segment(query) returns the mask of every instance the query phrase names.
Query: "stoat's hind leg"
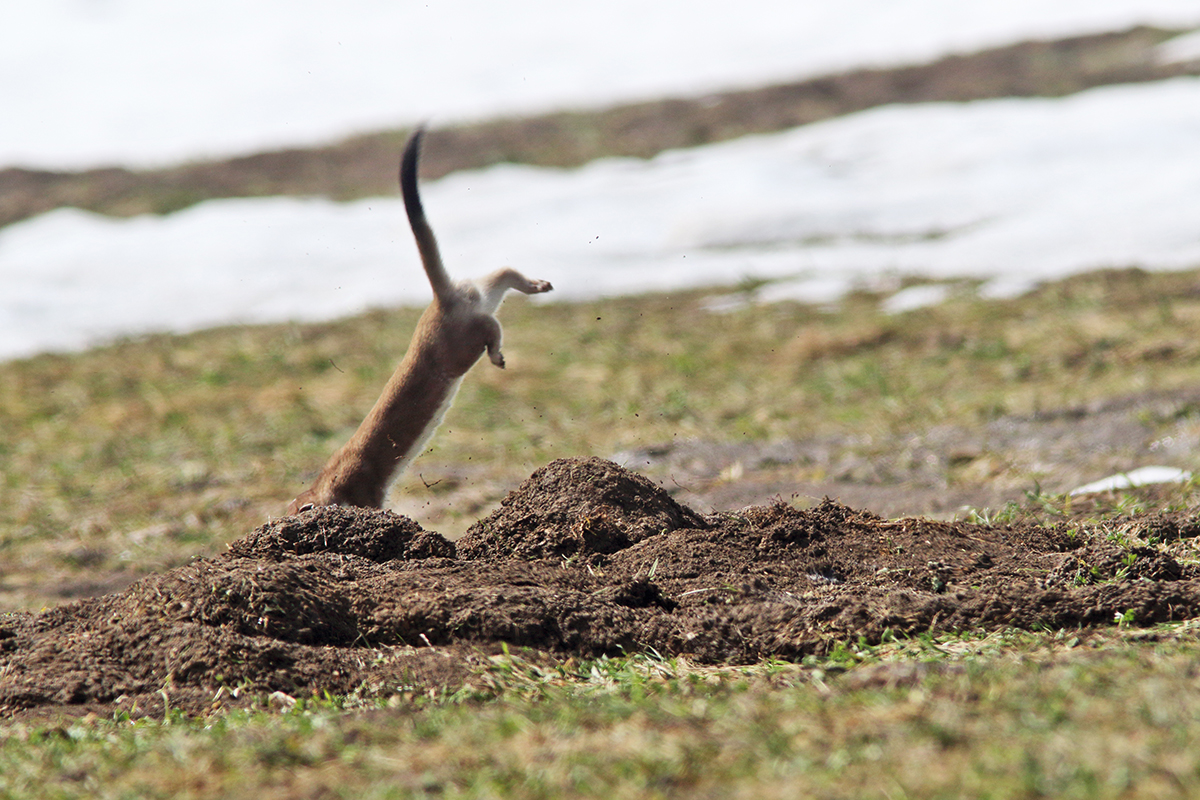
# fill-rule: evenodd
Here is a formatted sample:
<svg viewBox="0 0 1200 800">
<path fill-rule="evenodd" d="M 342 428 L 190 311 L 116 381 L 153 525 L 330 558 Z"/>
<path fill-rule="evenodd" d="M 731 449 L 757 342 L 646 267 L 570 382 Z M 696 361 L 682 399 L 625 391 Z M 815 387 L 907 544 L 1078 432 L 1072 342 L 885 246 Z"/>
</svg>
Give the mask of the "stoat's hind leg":
<svg viewBox="0 0 1200 800">
<path fill-rule="evenodd" d="M 496 366 L 500 368 L 505 368 L 505 361 L 501 351 L 502 331 L 500 324 L 494 317 L 485 317 L 483 323 L 488 327 L 485 336 L 485 344 L 489 360 Z"/>
</svg>

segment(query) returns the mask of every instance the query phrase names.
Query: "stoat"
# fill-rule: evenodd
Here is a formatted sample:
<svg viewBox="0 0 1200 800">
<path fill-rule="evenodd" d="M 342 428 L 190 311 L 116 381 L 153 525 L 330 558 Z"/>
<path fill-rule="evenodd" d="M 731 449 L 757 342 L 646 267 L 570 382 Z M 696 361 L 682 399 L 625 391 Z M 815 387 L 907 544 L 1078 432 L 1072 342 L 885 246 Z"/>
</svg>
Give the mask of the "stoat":
<svg viewBox="0 0 1200 800">
<path fill-rule="evenodd" d="M 506 365 L 501 351 L 501 327 L 494 315 L 509 288 L 531 295 L 552 290 L 549 281 L 528 279 L 511 268 L 500 269 L 481 280 L 452 283 L 444 266 L 434 234 L 427 221 L 418 192 L 417 164 L 424 129 L 418 129 L 408 141 L 401 160 L 399 179 L 406 211 L 434 297 L 418 322 L 408 350 L 375 404 L 349 441 L 331 457 L 312 486 L 290 502 L 289 515 L 315 506 L 340 505 L 381 508 L 389 486 L 425 447 L 448 410 L 464 376 L 486 350 L 491 363 L 502 368 Z"/>
</svg>

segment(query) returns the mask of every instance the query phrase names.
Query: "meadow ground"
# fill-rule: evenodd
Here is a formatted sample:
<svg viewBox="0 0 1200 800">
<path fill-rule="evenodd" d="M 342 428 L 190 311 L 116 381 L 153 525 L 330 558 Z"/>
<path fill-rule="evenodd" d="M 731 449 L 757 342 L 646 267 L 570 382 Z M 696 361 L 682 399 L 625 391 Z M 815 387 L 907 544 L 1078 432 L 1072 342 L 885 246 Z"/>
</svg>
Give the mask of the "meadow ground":
<svg viewBox="0 0 1200 800">
<path fill-rule="evenodd" d="M 2 508 L 3 789 L 13 796 L 204 796 L 596 795 L 787 795 L 1156 796 L 1187 793 L 1200 782 L 1200 763 L 1187 745 L 1195 728 L 1196 494 L 1190 484 L 1072 497 L 1060 492 L 1107 473 L 1158 462 L 1187 468 L 1198 437 L 1200 274 L 1123 271 L 1084 275 L 1009 301 L 980 301 L 966 283 L 943 305 L 898 315 L 881 310 L 887 292 L 862 291 L 835 308 L 753 304 L 751 287 L 571 304 L 507 305 L 509 370 L 474 369 L 440 436 L 393 498 L 415 516 L 314 514 L 268 524 L 359 419 L 404 346 L 415 312 L 378 312 L 328 325 L 239 328 L 125 341 L 81 354 L 44 356 L 0 365 L 6 469 Z"/>
</svg>

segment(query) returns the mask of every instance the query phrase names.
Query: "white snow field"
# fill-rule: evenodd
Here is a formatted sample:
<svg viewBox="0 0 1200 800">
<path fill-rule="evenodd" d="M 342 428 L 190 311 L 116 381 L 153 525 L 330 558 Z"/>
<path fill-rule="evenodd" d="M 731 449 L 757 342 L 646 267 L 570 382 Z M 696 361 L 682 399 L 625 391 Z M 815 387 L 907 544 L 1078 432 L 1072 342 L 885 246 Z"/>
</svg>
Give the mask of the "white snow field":
<svg viewBox="0 0 1200 800">
<path fill-rule="evenodd" d="M 709 0 L 503 0 L 437 0 L 428 3 L 375 0 L 209 0 L 203 3 L 178 0 L 6 0 L 0 34 L 0 164 L 68 168 L 111 162 L 142 165 L 319 142 L 370 129 L 568 107 L 591 107 L 618 101 L 753 85 L 857 66 L 906 63 L 1028 39 L 1113 30 L 1141 23 L 1185 28 L 1200 25 L 1197 0 L 851 0 L 742 0 L 732 3 Z"/>
<path fill-rule="evenodd" d="M 831 300 L 856 284 L 895 274 L 983 278 L 985 294 L 1012 295 L 1046 279 L 1103 267 L 1186 268 L 1200 263 L 1200 79 L 1184 78 L 1146 86 L 1103 87 L 1060 100 L 1022 99 L 885 107 L 785 132 L 664 154 L 652 160 L 610 159 L 570 171 L 508 165 L 457 174 L 425 185 L 426 207 L 454 276 L 471 278 L 508 263 L 556 285 L 551 300 L 728 283 L 747 277 L 788 279 L 764 289 L 764 299 Z M 117 220 L 67 208 L 0 230 L 0 358 L 84 345 L 102 337 L 149 330 L 189 330 L 228 322 L 331 318 L 373 306 L 428 302 L 429 294 L 398 197 L 339 204 L 320 199 L 213 200 L 169 216 Z M 900 296 L 893 310 L 902 311 L 939 299 Z"/>
<path fill-rule="evenodd" d="M 1017 0 L 1005 4 L 949 0 L 748 0 L 734 5 L 671 1 L 554 4 L 465 0 L 411 4 L 371 0 L 178 3 L 144 0 L 41 0 L 9 7 L 0 34 L 0 163 L 71 168 L 112 162 L 141 165 L 323 140 L 384 125 L 456 119 L 741 86 L 855 66 L 917 61 L 1036 36 L 1060 36 L 1137 24 L 1200 25 L 1196 0 Z M 1042 280 L 1111 265 L 1171 269 L 1200 265 L 1200 80 L 1182 79 L 1155 84 L 1102 88 L 1068 98 L 884 107 L 784 133 L 669 153 L 649 161 L 609 160 L 568 171 L 507 166 L 456 175 L 424 187 L 431 218 L 455 276 L 468 278 L 508 263 L 556 284 L 548 300 L 731 283 L 748 276 L 781 279 L 760 291 L 760 299 L 834 300 L 853 285 L 899 274 L 983 278 L 987 295 L 1015 294 Z M 426 302 L 429 295 L 397 197 L 343 203 L 287 198 L 212 201 L 172 215 L 120 220 L 64 208 L 0 230 L 0 359 L 81 347 L 123 335 L 242 322 L 327 319 L 376 306 Z M 895 295 L 887 306 L 898 313 L 938 301 L 943 289 L 926 287 Z M 1190 58 L 1199 49 L 1194 34 L 1164 45 L 1163 58 Z"/>
</svg>

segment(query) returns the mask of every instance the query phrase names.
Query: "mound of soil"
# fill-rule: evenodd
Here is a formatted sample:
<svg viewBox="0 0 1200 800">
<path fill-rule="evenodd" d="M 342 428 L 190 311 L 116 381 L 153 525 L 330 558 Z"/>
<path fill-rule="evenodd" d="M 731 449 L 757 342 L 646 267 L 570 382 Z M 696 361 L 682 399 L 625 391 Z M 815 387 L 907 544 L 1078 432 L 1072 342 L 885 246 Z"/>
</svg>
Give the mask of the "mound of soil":
<svg viewBox="0 0 1200 800">
<path fill-rule="evenodd" d="M 538 470 L 456 546 L 403 516 L 364 509 L 322 508 L 272 522 L 231 545 L 226 553 L 141 580 L 120 593 L 34 613 L 0 615 L 0 710 L 3 714 L 124 710 L 136 714 L 161 713 L 165 704 L 199 713 L 275 692 L 392 694 L 461 686 L 500 645 L 535 649 L 549 658 L 601 656 L 647 650 L 713 664 L 801 658 L 847 640 L 879 641 L 887 634 L 1040 627 L 1049 628 L 1152 623 L 1194 617 L 1200 610 L 1200 574 L 1170 557 L 1171 545 L 1200 534 L 1196 519 L 1184 514 L 1144 514 L 1122 522 L 1123 544 L 1090 535 L 1078 525 L 996 527 L 911 518 L 888 520 L 829 501 L 803 511 L 782 503 L 701 517 L 649 481 L 608 461 L 565 459 Z"/>
<path fill-rule="evenodd" d="M 538 470 L 514 492 L 504 499 L 497 511 L 473 525 L 457 543 L 457 557 L 472 560 L 507 558 L 531 559 L 612 554 L 646 538 L 683 528 L 707 528 L 701 516 L 682 506 L 648 479 L 597 457 L 585 460 L 560 460 Z"/>
</svg>

